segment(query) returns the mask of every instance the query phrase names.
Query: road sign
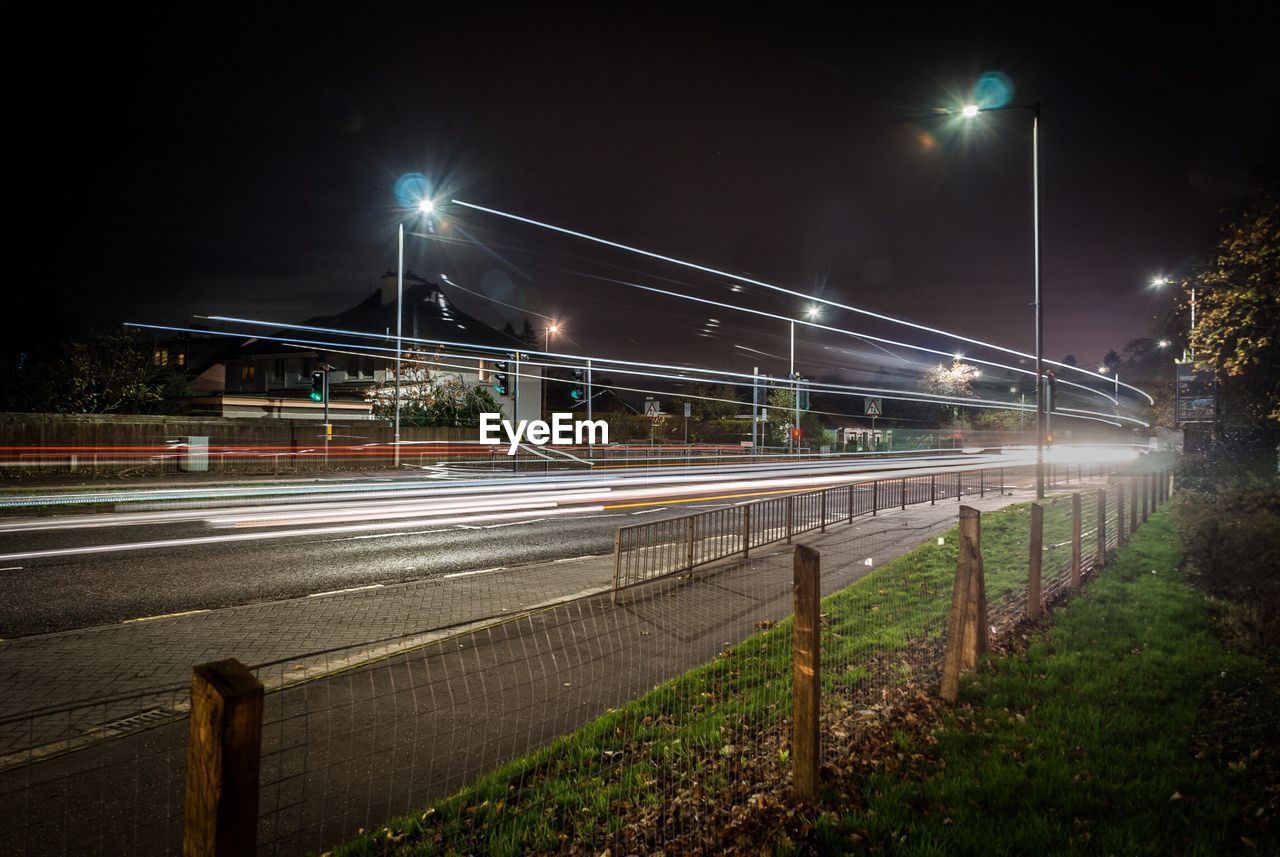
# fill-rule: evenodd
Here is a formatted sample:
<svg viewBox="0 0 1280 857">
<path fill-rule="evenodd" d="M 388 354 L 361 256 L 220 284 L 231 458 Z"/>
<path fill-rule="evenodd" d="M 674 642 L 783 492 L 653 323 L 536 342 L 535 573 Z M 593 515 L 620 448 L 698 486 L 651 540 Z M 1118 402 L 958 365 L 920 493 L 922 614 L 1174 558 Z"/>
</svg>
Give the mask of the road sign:
<svg viewBox="0 0 1280 857">
<path fill-rule="evenodd" d="M 644 412 L 646 417 L 655 418 L 660 417 L 660 405 L 657 400 L 650 398 L 645 400 L 645 405 Z"/>
<path fill-rule="evenodd" d="M 877 417 L 883 416 L 882 404 L 882 400 L 879 398 L 868 397 L 864 399 L 864 414 L 868 416 Z"/>
<path fill-rule="evenodd" d="M 691 417 L 692 413 L 692 407 L 691 403 L 685 402 L 683 408 L 683 415 L 686 419 Z"/>
<path fill-rule="evenodd" d="M 1175 409 L 1175 420 L 1178 425 L 1189 423 L 1213 423 L 1216 417 L 1217 403 L 1216 381 L 1213 371 L 1197 371 L 1191 362 L 1177 364 L 1177 375 Z"/>
</svg>

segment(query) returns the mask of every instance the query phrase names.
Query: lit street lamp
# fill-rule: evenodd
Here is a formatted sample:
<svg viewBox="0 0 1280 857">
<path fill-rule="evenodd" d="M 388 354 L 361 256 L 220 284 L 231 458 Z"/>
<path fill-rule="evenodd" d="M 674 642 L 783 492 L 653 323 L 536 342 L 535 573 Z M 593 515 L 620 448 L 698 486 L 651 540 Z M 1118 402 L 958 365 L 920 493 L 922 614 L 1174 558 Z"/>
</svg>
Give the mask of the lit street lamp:
<svg viewBox="0 0 1280 857">
<path fill-rule="evenodd" d="M 398 254 L 397 277 L 395 382 L 394 423 L 393 438 L 394 442 L 393 465 L 398 468 L 400 461 L 400 430 L 401 388 L 403 275 L 404 271 L 404 224 L 402 220 L 398 228 Z M 428 198 L 422 198 L 417 205 L 417 211 L 424 215 L 431 215 L 434 210 L 434 202 Z"/>
<path fill-rule="evenodd" d="M 789 377 L 793 384 L 793 421 L 792 430 L 788 436 L 788 444 L 793 446 L 796 454 L 800 451 L 799 443 L 791 442 L 795 435 L 795 430 L 799 428 L 800 422 L 800 408 L 799 379 L 795 370 L 795 320 L 790 320 L 790 360 Z M 804 312 L 807 319 L 812 320 L 817 319 L 820 315 L 820 307 L 816 305 L 810 305 Z"/>
<path fill-rule="evenodd" d="M 1193 335 L 1196 325 L 1196 312 L 1197 308 L 1196 297 L 1196 286 L 1194 282 L 1183 281 L 1189 287 L 1191 300 L 1190 305 L 1191 314 L 1190 319 L 1190 330 Z M 1174 281 L 1168 277 L 1162 275 L 1151 279 L 1151 287 L 1159 289 L 1165 286 L 1174 285 Z M 1193 349 L 1189 345 L 1184 357 L 1194 357 Z M 1167 347 L 1169 341 L 1161 340 L 1160 348 Z"/>
<path fill-rule="evenodd" d="M 1044 476 L 1044 450 L 1045 424 L 1043 358 L 1043 324 L 1041 294 L 1041 274 L 1038 152 L 1038 129 L 1041 111 L 1040 102 L 1032 104 L 985 108 L 975 103 L 964 105 L 959 112 L 966 119 L 975 118 L 981 113 L 1009 110 L 1030 110 L 1033 115 L 1032 133 L 1033 209 L 1034 286 L 1036 404 L 1036 497 L 1041 500 L 1045 495 Z"/>
<path fill-rule="evenodd" d="M 544 353 L 549 351 L 549 346 L 550 336 L 559 333 L 559 327 L 558 323 L 553 321 L 545 329 L 544 334 Z M 545 369 L 544 371 L 541 387 L 542 393 L 542 411 L 546 412 L 547 387 L 548 387 Z"/>
</svg>

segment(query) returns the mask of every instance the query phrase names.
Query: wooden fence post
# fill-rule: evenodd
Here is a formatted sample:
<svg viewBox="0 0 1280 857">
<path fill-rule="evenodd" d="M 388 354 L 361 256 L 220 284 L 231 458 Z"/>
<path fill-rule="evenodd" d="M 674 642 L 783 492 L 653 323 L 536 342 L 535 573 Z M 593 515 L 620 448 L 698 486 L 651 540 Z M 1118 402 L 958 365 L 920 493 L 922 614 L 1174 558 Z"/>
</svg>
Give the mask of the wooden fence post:
<svg viewBox="0 0 1280 857">
<path fill-rule="evenodd" d="M 820 607 L 820 556 L 817 551 L 802 545 L 796 545 L 793 557 L 793 624 L 792 647 L 793 699 L 793 729 L 792 746 L 794 795 L 798 800 L 811 802 L 816 801 L 820 761 L 820 654 L 821 632 Z"/>
<path fill-rule="evenodd" d="M 1040 616 L 1040 607 L 1043 535 L 1043 507 L 1039 504 L 1031 504 L 1030 537 L 1029 574 L 1027 602 L 1027 616 L 1034 620 Z"/>
<path fill-rule="evenodd" d="M 1138 526 L 1138 512 L 1140 488 L 1136 477 L 1130 479 L 1129 488 L 1130 499 L 1128 536 L 1132 538 L 1135 533 Z"/>
<path fill-rule="evenodd" d="M 1072 590 L 1078 592 L 1081 586 L 1082 542 L 1082 502 L 1080 493 L 1072 493 L 1072 549 L 1071 586 Z"/>
<path fill-rule="evenodd" d="M 959 549 L 952 604 L 949 615 L 940 694 L 945 701 L 955 702 L 958 696 L 959 678 L 964 669 L 975 667 L 980 656 L 986 651 L 987 637 L 987 618 L 980 536 L 980 511 L 963 505 L 960 509 L 960 526 Z"/>
<path fill-rule="evenodd" d="M 1122 545 L 1126 539 L 1125 506 L 1125 495 L 1124 484 L 1121 480 L 1115 483 L 1117 512 L 1117 546 Z"/>
<path fill-rule="evenodd" d="M 749 553 L 751 538 L 751 504 L 746 504 L 741 507 L 743 511 L 742 546 L 742 555 L 744 559 L 749 558 Z"/>
<path fill-rule="evenodd" d="M 1149 507 L 1148 509 L 1150 481 L 1146 473 L 1139 477 L 1139 490 L 1141 494 L 1141 522 L 1145 524 L 1149 516 Z"/>
<path fill-rule="evenodd" d="M 1102 568 L 1105 562 L 1107 547 L 1107 498 L 1105 489 L 1098 489 L 1097 496 L 1097 517 L 1098 521 L 1097 530 L 1097 548 L 1095 564 L 1095 573 Z"/>
<path fill-rule="evenodd" d="M 263 705 L 263 686 L 241 662 L 231 659 L 195 666 L 192 675 L 182 851 L 184 857 L 219 857 L 255 853 L 258 818 L 259 784 Z"/>
</svg>

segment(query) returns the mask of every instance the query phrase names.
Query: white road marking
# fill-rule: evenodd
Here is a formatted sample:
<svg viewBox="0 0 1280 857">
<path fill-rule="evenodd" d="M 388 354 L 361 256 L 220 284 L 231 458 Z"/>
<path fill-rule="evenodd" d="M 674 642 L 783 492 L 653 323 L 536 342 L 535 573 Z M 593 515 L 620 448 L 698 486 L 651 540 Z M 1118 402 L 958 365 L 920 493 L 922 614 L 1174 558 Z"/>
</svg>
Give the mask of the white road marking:
<svg viewBox="0 0 1280 857">
<path fill-rule="evenodd" d="M 373 584 L 368 585 L 309 594 L 308 597 L 319 597 L 340 594 L 383 588 L 383 584 Z"/>
<path fill-rule="evenodd" d="M 13 566 L 9 567 L 0 568 L 0 571 L 4 571 L 21 570 L 24 566 Z"/>
<path fill-rule="evenodd" d="M 647 514 L 664 511 L 670 507 L 659 507 L 661 508 L 651 509 L 639 510 L 629 513 L 636 516 Z"/>
<path fill-rule="evenodd" d="M 449 579 L 491 573 L 506 570 L 507 566 L 500 566 L 489 568 L 469 571 L 459 572 L 442 575 L 442 579 Z"/>
<path fill-rule="evenodd" d="M 136 623 L 201 614 L 211 612 L 207 609 L 197 609 L 195 610 L 183 611 L 172 613 L 122 620 L 121 624 L 125 624 Z"/>
</svg>

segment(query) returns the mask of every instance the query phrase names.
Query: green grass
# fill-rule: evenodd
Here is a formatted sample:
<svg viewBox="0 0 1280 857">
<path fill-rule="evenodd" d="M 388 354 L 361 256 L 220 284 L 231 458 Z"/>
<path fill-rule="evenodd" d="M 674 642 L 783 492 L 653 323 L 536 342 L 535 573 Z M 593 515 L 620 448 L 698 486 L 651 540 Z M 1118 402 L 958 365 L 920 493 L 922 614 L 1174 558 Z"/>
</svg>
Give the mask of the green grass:
<svg viewBox="0 0 1280 857">
<path fill-rule="evenodd" d="M 737 759 L 722 759 L 722 748 L 745 745 L 758 748 L 760 730 L 780 725 L 790 710 L 790 622 L 786 621 L 750 638 L 711 663 L 691 671 L 537 751 L 504 766 L 449 797 L 352 842 L 334 852 L 342 855 L 485 853 L 504 856 L 553 849 L 566 840 L 595 839 L 616 828 L 625 808 L 660 803 L 695 777 L 707 789 L 733 782 Z M 878 656 L 885 661 L 911 643 L 937 643 L 945 626 L 958 554 L 954 529 L 938 545 L 935 539 L 880 567 L 855 584 L 823 599 L 823 695 L 869 683 L 867 664 Z M 994 599 L 1025 584 L 1030 513 L 1026 504 L 983 515 L 982 538 L 988 597 Z M 1070 503 L 1060 499 L 1045 509 L 1045 541 L 1063 541 L 1070 527 Z M 896 660 L 897 671 L 879 682 L 908 679 L 912 671 Z"/>
<path fill-rule="evenodd" d="M 899 854 L 1221 854 L 1247 851 L 1233 823 L 1232 773 L 1193 759 L 1190 736 L 1211 687 L 1256 669 L 1256 662 L 1226 652 L 1212 633 L 1205 599 L 1181 580 L 1177 538 L 1168 514 L 1161 512 L 1145 524 L 1087 592 L 1053 617 L 1051 630 L 1023 655 L 1002 659 L 964 683 L 960 708 L 934 736 L 945 766 L 904 778 L 901 772 L 873 776 L 856 808 L 821 819 L 808 847 L 823 853 L 876 845 Z"/>
</svg>

